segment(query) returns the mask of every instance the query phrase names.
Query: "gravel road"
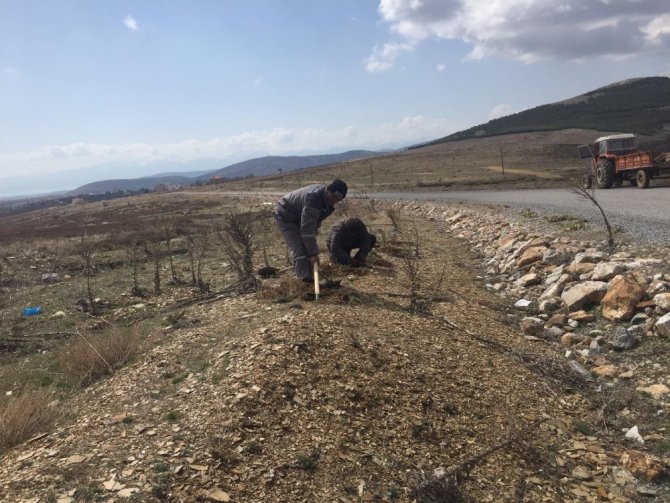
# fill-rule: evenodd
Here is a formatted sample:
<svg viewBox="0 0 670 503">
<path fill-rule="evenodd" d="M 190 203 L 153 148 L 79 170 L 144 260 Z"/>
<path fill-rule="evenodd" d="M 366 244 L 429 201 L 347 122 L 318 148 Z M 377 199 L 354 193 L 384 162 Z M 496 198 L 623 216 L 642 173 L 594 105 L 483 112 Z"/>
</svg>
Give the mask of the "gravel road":
<svg viewBox="0 0 670 503">
<path fill-rule="evenodd" d="M 623 188 L 595 191 L 595 197 L 604 210 L 611 224 L 620 226 L 640 244 L 663 245 L 670 244 L 670 187 L 654 187 L 644 190 L 627 187 Z M 502 204 L 520 208 L 531 208 L 539 213 L 558 214 L 569 214 L 586 218 L 595 225 L 602 225 L 602 217 L 593 203 L 575 194 L 568 189 L 533 189 L 527 190 L 440 192 L 426 192 L 422 193 L 404 192 L 370 193 L 366 195 L 376 199 L 391 199 L 474 202 L 481 203 Z"/>
</svg>

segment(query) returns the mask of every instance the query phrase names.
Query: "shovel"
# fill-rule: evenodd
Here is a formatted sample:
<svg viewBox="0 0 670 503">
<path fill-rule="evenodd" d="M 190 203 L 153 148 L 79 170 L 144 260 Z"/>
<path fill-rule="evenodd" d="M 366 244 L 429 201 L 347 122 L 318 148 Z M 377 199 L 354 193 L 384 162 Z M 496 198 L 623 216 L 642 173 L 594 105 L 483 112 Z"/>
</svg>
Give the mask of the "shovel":
<svg viewBox="0 0 670 503">
<path fill-rule="evenodd" d="M 319 300 L 320 293 L 319 276 L 319 266 L 318 262 L 315 262 L 313 265 L 314 290 L 315 300 Z"/>
</svg>

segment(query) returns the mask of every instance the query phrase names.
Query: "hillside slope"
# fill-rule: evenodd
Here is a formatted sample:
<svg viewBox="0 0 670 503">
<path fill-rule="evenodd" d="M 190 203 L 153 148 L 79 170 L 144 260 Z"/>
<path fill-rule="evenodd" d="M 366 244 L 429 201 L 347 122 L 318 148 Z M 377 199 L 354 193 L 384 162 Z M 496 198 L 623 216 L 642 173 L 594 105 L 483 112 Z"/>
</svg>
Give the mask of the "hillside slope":
<svg viewBox="0 0 670 503">
<path fill-rule="evenodd" d="M 362 150 L 353 150 L 342 153 L 306 156 L 269 156 L 256 158 L 230 165 L 215 171 L 200 176 L 198 179 L 205 181 L 210 179 L 213 176 L 220 176 L 225 178 L 229 178 L 253 176 L 261 176 L 326 165 L 329 165 L 379 155 L 379 152 L 375 152 Z"/>
<path fill-rule="evenodd" d="M 492 120 L 485 124 L 475 126 L 429 143 L 433 144 L 451 141 L 527 132 L 552 131 L 575 128 L 609 131 L 631 132 L 648 137 L 651 143 L 667 143 L 670 126 L 670 77 L 650 77 L 629 80 L 612 84 L 560 102 L 540 106 L 511 115 Z"/>
</svg>

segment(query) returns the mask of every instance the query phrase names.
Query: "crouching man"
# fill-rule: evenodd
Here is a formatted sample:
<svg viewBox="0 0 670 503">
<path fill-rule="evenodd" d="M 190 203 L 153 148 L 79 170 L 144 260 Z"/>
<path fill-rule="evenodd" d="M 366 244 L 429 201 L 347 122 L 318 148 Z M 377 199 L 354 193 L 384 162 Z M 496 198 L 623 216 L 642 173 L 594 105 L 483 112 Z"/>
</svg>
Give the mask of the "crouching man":
<svg viewBox="0 0 670 503">
<path fill-rule="evenodd" d="M 327 246 L 330 253 L 331 262 L 335 264 L 350 265 L 356 267 L 364 266 L 368 255 L 371 250 L 376 244 L 376 236 L 369 233 L 364 223 L 358 218 L 345 218 L 335 223 L 327 242 Z M 358 249 L 357 253 L 352 257 L 351 253 L 354 249 Z"/>
</svg>

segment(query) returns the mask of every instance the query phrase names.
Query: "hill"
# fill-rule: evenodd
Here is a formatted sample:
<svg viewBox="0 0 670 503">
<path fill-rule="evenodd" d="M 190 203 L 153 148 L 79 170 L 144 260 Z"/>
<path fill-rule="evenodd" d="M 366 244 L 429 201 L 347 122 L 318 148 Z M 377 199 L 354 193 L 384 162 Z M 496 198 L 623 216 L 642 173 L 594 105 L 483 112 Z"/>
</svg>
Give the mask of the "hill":
<svg viewBox="0 0 670 503">
<path fill-rule="evenodd" d="M 612 84 L 560 102 L 540 106 L 508 116 L 502 117 L 488 122 L 428 143 L 433 144 L 468 139 L 528 132 L 553 131 L 575 128 L 611 131 L 631 132 L 647 137 L 649 142 L 667 141 L 670 122 L 670 77 L 648 77 L 628 80 Z"/>
<path fill-rule="evenodd" d="M 198 179 L 203 180 L 208 180 L 213 176 L 220 176 L 226 178 L 237 178 L 251 176 L 261 176 L 291 171 L 325 165 L 329 165 L 373 156 L 381 154 L 376 152 L 361 150 L 351 150 L 343 153 L 307 156 L 268 156 L 252 159 L 234 164 L 200 176 Z"/>
<path fill-rule="evenodd" d="M 177 185 L 188 186 L 205 182 L 216 176 L 227 178 L 239 178 L 261 176 L 339 163 L 372 156 L 379 155 L 379 152 L 358 150 L 335 154 L 304 156 L 269 156 L 252 159 L 234 164 L 212 171 L 201 171 L 197 173 L 166 173 L 148 177 L 104 180 L 89 183 L 81 186 L 69 192 L 70 195 L 89 194 L 99 194 L 122 191 L 152 190 L 158 185 Z"/>
<path fill-rule="evenodd" d="M 70 195 L 91 194 L 103 194 L 108 192 L 131 191 L 135 191 L 145 189 L 152 190 L 157 186 L 162 184 L 167 185 L 191 185 L 195 179 L 184 176 L 162 176 L 160 177 L 147 177 L 132 179 L 116 179 L 99 181 L 86 184 L 79 187 L 69 192 Z"/>
</svg>

